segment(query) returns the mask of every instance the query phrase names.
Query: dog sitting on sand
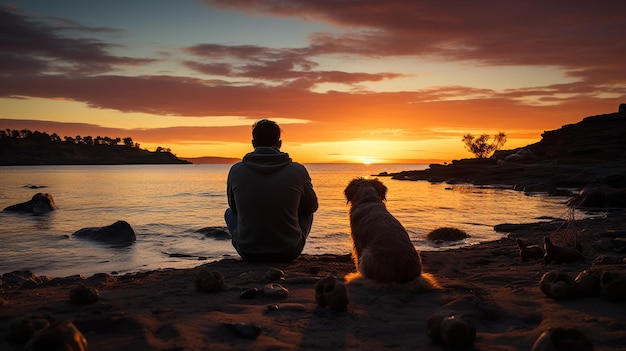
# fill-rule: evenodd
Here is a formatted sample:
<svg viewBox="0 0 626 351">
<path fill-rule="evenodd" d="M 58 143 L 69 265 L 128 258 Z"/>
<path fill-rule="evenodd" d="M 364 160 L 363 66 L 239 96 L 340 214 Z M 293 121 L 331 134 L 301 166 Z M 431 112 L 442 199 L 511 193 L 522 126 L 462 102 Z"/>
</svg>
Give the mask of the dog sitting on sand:
<svg viewBox="0 0 626 351">
<path fill-rule="evenodd" d="M 413 245 L 406 230 L 398 220 L 388 212 L 385 203 L 386 199 L 387 187 L 377 179 L 354 178 L 348 185 L 344 191 L 347 201 L 351 205 L 349 213 L 353 246 L 352 256 L 355 263 L 357 272 L 346 275 L 347 283 L 360 283 L 378 290 L 393 290 L 415 292 L 422 292 L 441 288 L 433 276 L 422 272 L 421 257 Z"/>
</svg>

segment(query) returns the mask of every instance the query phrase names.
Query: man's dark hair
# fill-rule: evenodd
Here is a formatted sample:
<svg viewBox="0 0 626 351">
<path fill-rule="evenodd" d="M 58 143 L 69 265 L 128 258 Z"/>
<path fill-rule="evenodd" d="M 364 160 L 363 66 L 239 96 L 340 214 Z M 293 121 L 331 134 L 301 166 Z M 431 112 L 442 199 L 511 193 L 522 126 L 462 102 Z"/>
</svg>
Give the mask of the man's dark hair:
<svg viewBox="0 0 626 351">
<path fill-rule="evenodd" d="M 280 139 L 281 130 L 277 123 L 266 119 L 262 119 L 254 123 L 252 133 L 253 139 L 255 146 L 276 146 Z"/>
</svg>

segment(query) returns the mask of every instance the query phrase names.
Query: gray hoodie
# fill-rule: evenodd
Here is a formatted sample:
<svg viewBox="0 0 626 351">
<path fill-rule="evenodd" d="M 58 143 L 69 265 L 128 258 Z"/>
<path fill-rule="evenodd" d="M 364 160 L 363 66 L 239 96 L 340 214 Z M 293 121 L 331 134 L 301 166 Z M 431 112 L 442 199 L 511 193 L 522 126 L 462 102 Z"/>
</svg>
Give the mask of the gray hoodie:
<svg viewBox="0 0 626 351">
<path fill-rule="evenodd" d="M 313 189 L 310 176 L 304 166 L 292 160 L 289 155 L 274 147 L 256 147 L 254 151 L 245 155 L 242 161 L 232 166 L 229 173 L 227 183 L 228 205 L 237 216 L 237 229 L 232 235 L 233 245 L 243 258 L 247 255 L 271 257 L 275 255 L 284 255 L 294 251 L 305 238 L 300 227 L 298 218 L 300 214 L 309 214 L 315 212 L 318 207 L 317 197 Z"/>
</svg>

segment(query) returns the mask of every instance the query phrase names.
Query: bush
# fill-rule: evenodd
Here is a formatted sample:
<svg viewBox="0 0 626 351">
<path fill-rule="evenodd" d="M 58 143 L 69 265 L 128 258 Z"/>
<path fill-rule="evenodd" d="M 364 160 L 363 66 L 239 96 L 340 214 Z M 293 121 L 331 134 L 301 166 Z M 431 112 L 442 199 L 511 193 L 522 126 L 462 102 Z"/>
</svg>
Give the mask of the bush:
<svg viewBox="0 0 626 351">
<path fill-rule="evenodd" d="M 477 137 L 471 134 L 466 134 L 462 139 L 465 145 L 466 149 L 472 153 L 478 158 L 486 158 L 492 155 L 494 152 L 499 150 L 505 143 L 507 139 L 505 132 L 500 132 L 496 135 L 494 135 L 493 141 L 489 143 L 490 136 L 487 134 L 483 134 Z"/>
</svg>

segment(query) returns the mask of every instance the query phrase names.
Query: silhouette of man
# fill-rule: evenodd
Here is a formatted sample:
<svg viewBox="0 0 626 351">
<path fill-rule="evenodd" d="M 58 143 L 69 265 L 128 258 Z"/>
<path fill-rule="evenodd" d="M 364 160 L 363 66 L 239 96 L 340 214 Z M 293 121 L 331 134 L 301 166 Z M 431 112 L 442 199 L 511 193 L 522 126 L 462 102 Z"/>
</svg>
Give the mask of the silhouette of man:
<svg viewBox="0 0 626 351">
<path fill-rule="evenodd" d="M 318 209 L 318 201 L 312 185 L 310 176 L 304 166 L 292 160 L 288 154 L 280 151 L 282 144 L 280 127 L 273 121 L 265 119 L 255 122 L 252 131 L 252 144 L 254 151 L 245 155 L 241 162 L 234 164 L 229 171 L 227 182 L 227 195 L 229 208 L 225 211 L 225 220 L 232 237 L 232 244 L 243 260 L 274 262 L 284 262 L 293 260 L 301 254 L 313 223 L 313 213 Z"/>
</svg>

